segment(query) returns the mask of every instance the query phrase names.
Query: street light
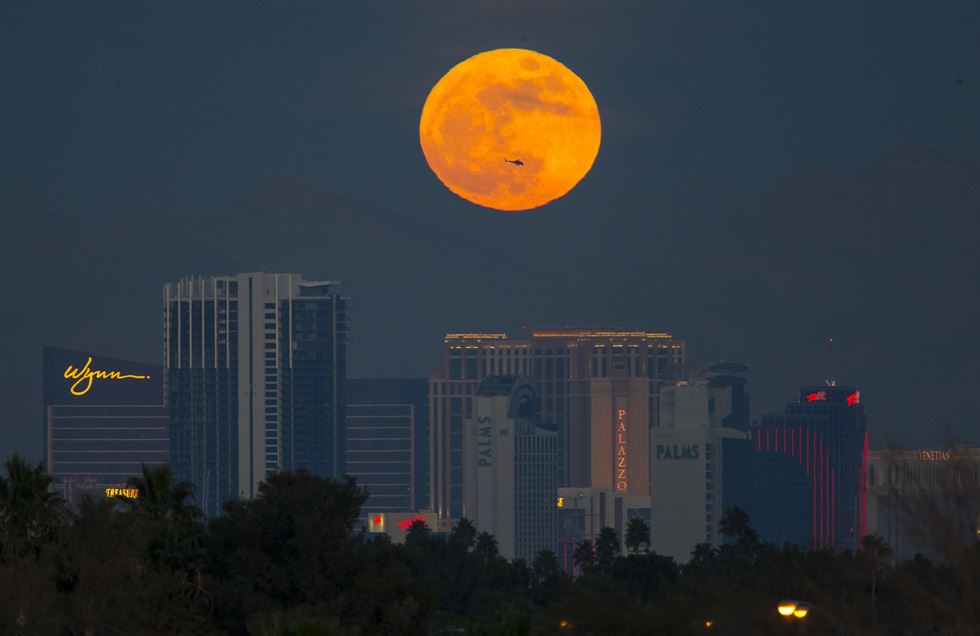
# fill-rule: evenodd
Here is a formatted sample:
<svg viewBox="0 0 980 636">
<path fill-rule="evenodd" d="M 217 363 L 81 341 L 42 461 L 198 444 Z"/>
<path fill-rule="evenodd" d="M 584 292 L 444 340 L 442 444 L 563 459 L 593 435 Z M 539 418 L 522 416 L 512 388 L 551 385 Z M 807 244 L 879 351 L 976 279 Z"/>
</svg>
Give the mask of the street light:
<svg viewBox="0 0 980 636">
<path fill-rule="evenodd" d="M 789 620 L 805 620 L 811 612 L 817 612 L 827 621 L 833 626 L 837 634 L 844 634 L 846 630 L 846 626 L 834 615 L 822 608 L 808 601 L 790 600 L 781 600 L 777 606 L 777 610 L 780 615 Z"/>
<path fill-rule="evenodd" d="M 805 619 L 813 605 L 794 600 L 782 600 L 777 607 L 778 614 L 788 618 L 793 617 L 797 619 Z"/>
<path fill-rule="evenodd" d="M 786 617 L 792 616 L 797 610 L 799 603 L 793 600 L 785 600 L 780 602 L 777 608 L 778 613 L 783 616 Z"/>
</svg>

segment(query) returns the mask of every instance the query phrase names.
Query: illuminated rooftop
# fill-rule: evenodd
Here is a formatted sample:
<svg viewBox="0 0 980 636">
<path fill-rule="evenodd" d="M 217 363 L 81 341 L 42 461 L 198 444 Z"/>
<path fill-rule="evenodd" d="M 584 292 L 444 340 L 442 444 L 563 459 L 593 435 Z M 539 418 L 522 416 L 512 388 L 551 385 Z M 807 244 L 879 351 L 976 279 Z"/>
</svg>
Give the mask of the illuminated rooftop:
<svg viewBox="0 0 980 636">
<path fill-rule="evenodd" d="M 536 330 L 532 332 L 532 337 L 537 338 L 639 338 L 662 339 L 672 339 L 673 337 L 670 333 L 664 332 L 630 331 L 600 330 L 588 329 L 558 329 L 554 330 Z"/>
<path fill-rule="evenodd" d="M 447 333 L 445 337 L 445 341 L 454 340 L 507 340 L 507 333 Z"/>
</svg>

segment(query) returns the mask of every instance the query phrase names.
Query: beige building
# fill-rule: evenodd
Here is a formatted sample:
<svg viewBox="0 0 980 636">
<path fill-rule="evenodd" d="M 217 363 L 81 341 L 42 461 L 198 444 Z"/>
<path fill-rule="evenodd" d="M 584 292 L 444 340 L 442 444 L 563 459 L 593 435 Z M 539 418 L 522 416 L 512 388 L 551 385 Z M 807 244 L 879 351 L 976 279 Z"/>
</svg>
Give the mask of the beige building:
<svg viewBox="0 0 980 636">
<path fill-rule="evenodd" d="M 538 420 L 536 413 L 536 394 L 528 379 L 517 376 L 489 376 L 481 382 L 474 402 L 473 417 L 465 422 L 463 434 L 463 516 L 471 520 L 479 531 L 491 533 L 497 541 L 500 555 L 507 559 L 522 558 L 531 563 L 540 550 L 554 550 L 557 538 L 555 499 L 557 491 L 557 429 Z"/>
<path fill-rule="evenodd" d="M 590 452 L 591 477 L 589 482 L 592 488 L 605 489 L 624 494 L 638 496 L 648 496 L 650 492 L 649 456 L 650 414 L 651 397 L 649 381 L 645 378 L 627 376 L 625 372 L 614 371 L 613 377 L 591 379 L 589 385 L 591 447 Z"/>
<path fill-rule="evenodd" d="M 957 447 L 955 448 L 907 450 L 877 450 L 869 452 L 866 495 L 867 501 L 868 533 L 882 536 L 896 559 L 912 559 L 917 553 L 936 560 L 943 557 L 939 540 L 980 541 L 980 447 Z"/>
<path fill-rule="evenodd" d="M 560 486 L 621 488 L 625 494 L 645 495 L 649 493 L 648 444 L 649 429 L 656 425 L 658 389 L 662 373 L 685 360 L 684 342 L 662 332 L 579 329 L 534 330 L 527 339 L 512 340 L 504 333 L 460 333 L 446 334 L 442 371 L 430 378 L 430 479 L 431 507 L 443 518 L 456 518 L 462 514 L 462 432 L 464 421 L 472 417 L 476 386 L 488 375 L 523 375 L 529 377 L 538 397 L 541 420 L 558 424 L 558 461 Z"/>
<path fill-rule="evenodd" d="M 725 510 L 736 505 L 749 512 L 751 505 L 751 443 L 749 437 L 749 405 L 743 377 L 744 365 L 724 364 L 685 370 L 661 388 L 660 426 L 653 430 L 650 449 L 651 465 L 651 546 L 655 552 L 672 557 L 679 562 L 687 562 L 697 543 L 720 543 L 718 524 Z"/>
</svg>

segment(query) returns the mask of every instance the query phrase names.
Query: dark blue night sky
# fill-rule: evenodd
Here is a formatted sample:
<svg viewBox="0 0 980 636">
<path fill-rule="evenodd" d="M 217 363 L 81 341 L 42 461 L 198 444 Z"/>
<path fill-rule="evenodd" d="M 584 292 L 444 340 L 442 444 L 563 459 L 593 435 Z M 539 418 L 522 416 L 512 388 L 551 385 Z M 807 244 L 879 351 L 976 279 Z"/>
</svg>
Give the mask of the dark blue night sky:
<svg viewBox="0 0 980 636">
<path fill-rule="evenodd" d="M 874 442 L 940 445 L 954 437 L 980 443 L 976 412 L 980 366 L 975 239 L 980 208 L 980 5 L 974 2 L 861 3 L 845 2 L 487 2 L 483 3 L 54 3 L 8 2 L 0 6 L 0 204 L 3 215 L 0 448 L 40 456 L 40 347 L 64 346 L 157 363 L 160 356 L 160 288 L 180 276 L 268 269 L 341 280 L 354 308 L 353 375 L 426 375 L 435 370 L 444 331 L 567 324 L 666 329 L 687 340 L 695 360 L 737 359 L 748 363 L 754 417 L 793 398 L 798 386 L 832 372 L 862 387 Z M 447 192 L 429 171 L 418 145 L 418 117 L 427 92 L 448 68 L 476 52 L 502 47 L 537 49 L 565 63 L 589 85 L 603 118 L 603 143 L 593 170 L 569 196 L 531 214 L 504 215 L 473 206 Z M 831 364 L 822 345 L 831 334 L 839 347 Z"/>
</svg>

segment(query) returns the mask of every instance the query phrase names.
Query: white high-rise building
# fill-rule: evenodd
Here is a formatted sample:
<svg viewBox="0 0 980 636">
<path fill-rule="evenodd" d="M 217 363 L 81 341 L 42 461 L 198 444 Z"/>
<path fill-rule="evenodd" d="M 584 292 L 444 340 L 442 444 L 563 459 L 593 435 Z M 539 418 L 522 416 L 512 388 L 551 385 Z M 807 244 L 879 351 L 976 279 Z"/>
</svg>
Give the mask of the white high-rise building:
<svg viewBox="0 0 980 636">
<path fill-rule="evenodd" d="M 557 516 L 556 505 L 558 468 L 557 464 L 558 438 L 556 427 L 538 421 L 535 391 L 527 379 L 514 376 L 490 376 L 480 383 L 473 405 L 473 417 L 465 422 L 463 445 L 463 516 L 469 518 L 479 530 L 493 534 L 498 543 L 499 554 L 506 558 L 524 558 L 530 563 L 543 548 L 554 552 L 557 540 Z"/>
<path fill-rule="evenodd" d="M 194 483 L 197 499 L 208 516 L 218 515 L 227 499 L 255 497 L 259 483 L 276 470 L 304 468 L 317 475 L 338 478 L 344 474 L 344 388 L 346 376 L 346 299 L 336 292 L 337 282 L 304 280 L 299 274 L 274 274 L 259 272 L 226 276 L 185 278 L 163 287 L 163 322 L 166 392 L 171 413 L 171 462 L 176 478 Z"/>
<path fill-rule="evenodd" d="M 685 370 L 661 387 L 659 426 L 652 430 L 650 451 L 651 479 L 651 550 L 685 563 L 698 543 L 720 543 L 718 524 L 725 509 L 736 505 L 748 511 L 751 505 L 751 443 L 749 437 L 749 403 L 742 376 L 746 366 L 738 364 L 722 364 Z"/>
</svg>

